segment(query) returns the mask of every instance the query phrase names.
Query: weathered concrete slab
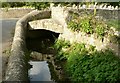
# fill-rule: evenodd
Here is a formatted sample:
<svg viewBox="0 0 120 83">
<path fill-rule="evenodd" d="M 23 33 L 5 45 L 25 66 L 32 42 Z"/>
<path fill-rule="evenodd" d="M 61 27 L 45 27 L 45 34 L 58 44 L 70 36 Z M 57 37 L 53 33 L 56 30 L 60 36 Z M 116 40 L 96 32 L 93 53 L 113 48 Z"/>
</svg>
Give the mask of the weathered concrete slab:
<svg viewBox="0 0 120 83">
<path fill-rule="evenodd" d="M 37 20 L 29 22 L 30 27 L 28 28 L 31 29 L 43 29 L 52 31 L 58 33 L 63 33 L 64 28 L 62 28 L 64 27 L 56 22 L 54 21 L 56 20 L 50 19 L 43 19 L 41 20 Z"/>
</svg>

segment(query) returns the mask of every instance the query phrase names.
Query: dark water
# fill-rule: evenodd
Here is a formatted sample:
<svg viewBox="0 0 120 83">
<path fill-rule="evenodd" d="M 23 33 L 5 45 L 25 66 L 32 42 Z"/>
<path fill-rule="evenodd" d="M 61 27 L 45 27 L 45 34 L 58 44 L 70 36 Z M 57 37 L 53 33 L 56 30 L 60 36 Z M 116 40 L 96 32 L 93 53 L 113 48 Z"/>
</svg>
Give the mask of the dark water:
<svg viewBox="0 0 120 83">
<path fill-rule="evenodd" d="M 50 72 L 48 65 L 49 64 L 45 61 L 30 61 L 29 64 L 33 66 L 32 67 L 28 72 L 29 72 L 30 80 L 31 81 L 51 81 L 51 77 Z"/>
<path fill-rule="evenodd" d="M 56 33 L 51 31 L 40 29 L 38 30 L 28 30 L 27 32 L 27 36 L 26 40 L 27 44 L 27 49 L 32 52 L 36 52 L 36 54 L 33 54 L 38 57 L 39 55 L 40 57 L 39 53 L 43 54 L 44 57 L 44 54 L 48 55 L 53 53 L 53 50 L 49 49 L 47 48 L 49 48 L 54 44 L 55 40 L 59 35 L 59 33 Z M 49 66 L 50 65 L 46 62 L 48 61 L 38 61 L 37 59 L 35 60 L 34 58 L 34 62 L 31 58 L 31 61 L 28 63 L 33 67 L 31 68 L 30 68 L 28 72 L 30 80 L 31 83 L 35 81 L 48 81 L 53 83 L 54 81 L 50 79 L 52 78 L 51 73 Z"/>
</svg>

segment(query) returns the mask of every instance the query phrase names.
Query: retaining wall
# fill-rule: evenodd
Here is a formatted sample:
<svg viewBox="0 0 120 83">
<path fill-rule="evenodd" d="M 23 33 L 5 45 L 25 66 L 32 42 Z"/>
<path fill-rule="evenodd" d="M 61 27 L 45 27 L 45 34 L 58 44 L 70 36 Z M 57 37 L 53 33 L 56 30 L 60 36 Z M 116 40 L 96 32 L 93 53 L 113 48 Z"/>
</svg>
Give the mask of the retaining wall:
<svg viewBox="0 0 120 83">
<path fill-rule="evenodd" d="M 71 43 L 78 42 L 87 44 L 91 45 L 96 46 L 96 49 L 99 50 L 105 49 L 108 48 L 112 49 L 118 56 L 119 54 L 118 41 L 117 43 L 113 43 L 113 40 L 111 43 L 111 39 L 110 41 L 109 37 L 104 37 L 103 40 L 100 39 L 96 37 L 96 34 L 90 35 L 90 36 L 84 33 L 79 31 L 80 32 L 74 32 L 67 28 L 67 24 L 71 19 L 71 12 L 74 13 L 78 13 L 80 15 L 85 13 L 87 9 L 87 12 L 90 14 L 94 14 L 94 8 L 85 8 L 69 7 L 62 7 L 58 6 L 56 7 L 52 7 L 52 18 L 62 25 L 64 28 L 64 30 L 62 34 L 60 34 L 59 39 L 64 39 L 70 41 Z M 113 20 L 111 19 L 117 20 L 119 19 L 118 16 L 119 18 L 118 14 L 119 10 L 117 9 L 101 9 L 97 8 L 97 12 L 96 15 L 102 17 L 104 18 L 102 19 L 111 20 L 109 19 Z M 114 30 L 111 26 L 111 31 L 107 33 L 109 34 L 116 35 L 118 36 L 119 35 L 118 31 Z"/>
<path fill-rule="evenodd" d="M 85 5 L 78 7 L 73 5 L 73 7 L 62 7 L 58 5 L 59 6 L 53 7 L 55 6 L 51 7 L 52 14 L 52 18 L 58 22 L 59 23 L 63 25 L 66 24 L 64 23 L 70 19 L 68 18 L 70 13 L 72 12 L 77 13 L 80 15 L 85 13 L 86 12 L 89 14 L 93 15 L 94 13 L 94 9 L 96 9 L 96 16 L 99 16 L 104 18 L 105 19 L 110 20 L 108 19 L 120 20 L 120 14 L 119 16 L 120 10 L 119 11 L 118 7 L 113 8 L 111 7 L 112 8 L 106 7 L 101 8 L 99 7 L 91 7 L 93 8 L 89 7 L 85 7 L 87 6 Z"/>
<path fill-rule="evenodd" d="M 96 16 L 100 16 L 107 20 L 113 20 L 111 19 L 116 20 L 120 19 L 118 18 L 119 16 L 118 12 L 120 12 L 119 10 L 115 9 L 115 10 L 101 9 L 96 9 Z M 89 14 L 94 15 L 94 9 L 72 9 L 68 12 L 75 12 L 79 14 L 80 15 L 84 14 L 86 12 Z"/>
</svg>

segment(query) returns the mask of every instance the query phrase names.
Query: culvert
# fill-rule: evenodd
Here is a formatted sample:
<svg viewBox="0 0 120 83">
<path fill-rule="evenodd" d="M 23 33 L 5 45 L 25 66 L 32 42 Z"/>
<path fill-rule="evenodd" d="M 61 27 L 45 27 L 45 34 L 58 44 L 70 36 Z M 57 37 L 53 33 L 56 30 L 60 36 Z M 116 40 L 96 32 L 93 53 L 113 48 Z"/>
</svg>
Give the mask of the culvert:
<svg viewBox="0 0 120 83">
<path fill-rule="evenodd" d="M 60 33 L 58 33 L 51 31 L 42 29 L 39 29 L 35 30 L 27 30 L 27 34 L 26 41 L 28 50 L 37 51 L 38 52 L 47 53 L 48 52 L 47 48 L 48 48 L 55 43 L 55 41 L 59 36 Z"/>
<path fill-rule="evenodd" d="M 35 30 L 27 30 L 26 43 L 27 48 L 29 53 L 30 58 L 28 63 L 32 66 L 31 67 L 28 71 L 28 75 L 30 82 L 35 81 L 52 81 L 52 82 L 58 79 L 54 78 L 55 76 L 56 78 L 54 70 L 55 69 L 50 69 L 53 64 L 52 62 L 54 61 L 54 52 L 55 54 L 54 50 L 55 51 L 52 47 L 54 45 L 55 41 L 59 36 L 60 33 L 58 33 L 51 31 L 42 29 L 39 29 Z M 54 77 L 53 75 L 52 77 L 53 74 L 50 73 L 52 73 L 54 72 Z M 52 72 L 50 71 L 52 70 Z"/>
</svg>

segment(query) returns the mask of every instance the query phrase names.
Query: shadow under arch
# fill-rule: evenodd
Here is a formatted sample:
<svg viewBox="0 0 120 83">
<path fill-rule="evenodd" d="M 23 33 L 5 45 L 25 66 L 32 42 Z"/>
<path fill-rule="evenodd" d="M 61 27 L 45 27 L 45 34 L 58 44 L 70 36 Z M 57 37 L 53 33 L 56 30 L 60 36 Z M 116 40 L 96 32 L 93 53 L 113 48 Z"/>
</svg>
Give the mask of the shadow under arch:
<svg viewBox="0 0 120 83">
<path fill-rule="evenodd" d="M 55 41 L 59 36 L 60 33 L 58 33 L 51 31 L 43 29 L 36 29 L 32 30 L 27 30 L 26 39 L 26 46 L 28 50 L 33 51 L 39 52 L 44 54 L 48 54 L 53 53 L 53 49 L 50 49 L 51 46 L 54 45 Z"/>
</svg>

